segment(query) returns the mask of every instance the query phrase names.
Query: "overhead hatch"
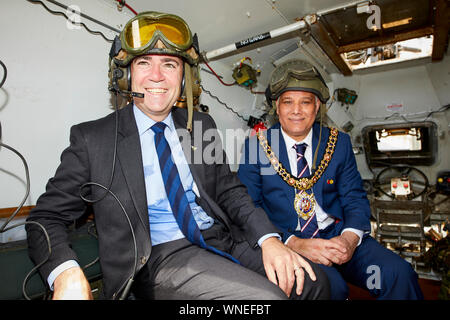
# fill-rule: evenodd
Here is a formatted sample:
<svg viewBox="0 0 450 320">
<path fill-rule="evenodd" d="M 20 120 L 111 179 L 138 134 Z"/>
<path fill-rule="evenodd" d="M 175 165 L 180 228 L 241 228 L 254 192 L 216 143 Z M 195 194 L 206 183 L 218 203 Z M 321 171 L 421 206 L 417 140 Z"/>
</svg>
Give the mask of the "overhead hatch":
<svg viewBox="0 0 450 320">
<path fill-rule="evenodd" d="M 311 35 L 333 62 L 342 74 L 351 75 L 355 69 L 371 67 L 370 63 L 366 65 L 367 59 L 363 64 L 355 63 L 355 58 L 366 55 L 372 57 L 371 53 L 389 51 L 395 58 L 387 63 L 401 62 L 407 60 L 427 57 L 434 61 L 440 61 L 443 57 L 448 45 L 450 1 L 445 0 L 377 0 L 375 1 L 362 1 L 317 13 L 311 25 Z M 403 41 L 417 38 L 415 46 L 406 45 Z M 417 42 L 424 46 L 418 47 Z M 389 58 L 378 61 L 390 60 Z"/>
</svg>

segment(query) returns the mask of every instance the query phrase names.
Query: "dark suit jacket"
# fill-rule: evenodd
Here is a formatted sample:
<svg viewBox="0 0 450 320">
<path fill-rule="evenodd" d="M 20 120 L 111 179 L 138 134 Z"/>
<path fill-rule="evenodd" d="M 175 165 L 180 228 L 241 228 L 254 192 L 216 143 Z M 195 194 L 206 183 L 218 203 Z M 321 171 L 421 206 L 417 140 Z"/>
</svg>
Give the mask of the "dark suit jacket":
<svg viewBox="0 0 450 320">
<path fill-rule="evenodd" d="M 118 112 L 117 155 L 113 178 L 110 190 L 118 199 L 126 212 L 122 210 L 117 201 L 109 193 L 101 200 L 92 205 L 98 234 L 100 262 L 103 274 L 104 290 L 106 298 L 111 298 L 134 272 L 135 258 L 134 247 L 127 216 L 135 233 L 137 249 L 137 271 L 148 261 L 152 250 L 140 142 L 132 106 L 131 104 Z M 70 145 L 62 154 L 61 161 L 54 177 L 50 179 L 46 187 L 46 191 L 38 200 L 35 209 L 30 213 L 29 220 L 40 222 L 50 235 L 52 250 L 50 258 L 40 269 L 42 277 L 46 279 L 52 270 L 64 261 L 77 258 L 67 239 L 67 227 L 84 214 L 88 206 L 79 196 L 81 185 L 91 181 L 107 187 L 110 183 L 115 151 L 115 129 L 116 115 L 113 113 L 101 119 L 76 125 L 71 128 Z M 250 246 L 255 247 L 259 238 L 266 233 L 278 232 L 262 210 L 255 207 L 236 175 L 230 172 L 218 134 L 206 136 L 207 140 L 201 138 L 206 130 L 217 133 L 215 123 L 209 115 L 196 112 L 194 116 L 192 135 L 186 131 L 187 113 L 185 109 L 173 108 L 172 114 L 192 174 L 201 195 L 195 200 L 211 216 L 224 225 L 231 234 L 234 241 L 248 241 Z M 47 243 L 41 231 L 34 225 L 27 225 L 30 258 L 37 264 L 42 261 L 48 253 Z M 83 195 L 90 199 L 101 199 L 105 194 L 105 189 L 94 185 L 90 185 L 82 189 Z M 210 154 L 214 154 L 214 161 L 202 157 Z"/>
<path fill-rule="evenodd" d="M 358 171 L 349 136 L 339 131 L 338 139 L 332 159 L 322 176 L 313 187 L 316 200 L 323 210 L 337 219 L 336 234 L 345 228 L 353 228 L 365 231 L 370 231 L 370 206 Z M 294 207 L 295 189 L 287 184 L 273 169 L 255 136 L 245 141 L 244 150 L 244 155 L 239 168 L 238 175 L 240 179 L 247 187 L 248 191 L 256 206 L 263 208 L 271 220 L 283 233 L 283 241 L 293 234 L 300 236 L 295 230 L 298 223 L 298 217 Z M 280 128 L 280 124 L 278 123 L 267 131 L 268 142 L 284 167 L 290 172 L 290 167 L 285 143 Z M 329 129 L 324 127 L 322 131 L 322 135 L 317 158 L 317 165 L 321 160 L 326 148 L 329 135 Z M 316 122 L 313 126 L 312 149 L 314 154 L 319 141 L 319 135 L 320 125 Z"/>
</svg>

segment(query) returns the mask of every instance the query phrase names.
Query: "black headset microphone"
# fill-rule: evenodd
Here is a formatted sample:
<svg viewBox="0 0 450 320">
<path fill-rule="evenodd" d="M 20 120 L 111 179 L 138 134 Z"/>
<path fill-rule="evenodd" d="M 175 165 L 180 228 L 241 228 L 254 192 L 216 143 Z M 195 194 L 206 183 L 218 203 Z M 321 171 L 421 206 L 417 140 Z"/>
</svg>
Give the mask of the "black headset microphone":
<svg viewBox="0 0 450 320">
<path fill-rule="evenodd" d="M 119 93 L 123 95 L 129 95 L 133 97 L 141 98 L 145 98 L 143 93 L 135 92 L 134 91 L 121 89 L 118 83 L 118 80 L 124 77 L 124 72 L 123 70 L 119 68 L 115 68 L 112 72 L 112 82 L 111 80 L 112 85 L 109 88 L 110 91 Z M 183 67 L 183 74 L 180 93 L 181 92 L 182 94 L 185 88 L 185 77 L 184 75 L 185 71 Z M 128 75 L 130 75 L 130 71 L 128 69 Z M 130 88 L 130 84 L 128 87 Z"/>
<path fill-rule="evenodd" d="M 144 98 L 144 93 L 133 92 L 131 89 L 131 74 L 129 65 L 125 67 L 120 67 L 114 59 L 119 53 L 122 48 L 122 45 L 119 36 L 116 36 L 113 42 L 109 53 L 110 61 L 110 77 L 111 81 L 108 89 L 112 92 L 139 98 Z M 121 87 L 119 83 L 120 78 L 126 80 L 126 84 Z M 126 89 L 123 87 L 127 87 Z"/>
<path fill-rule="evenodd" d="M 109 90 L 115 92 L 116 92 L 134 97 L 140 98 L 144 98 L 144 94 L 142 93 L 126 90 L 120 89 L 120 87 L 118 83 L 118 79 L 124 77 L 124 71 L 119 68 L 115 68 L 112 72 L 112 86 L 110 86 Z M 128 74 L 130 74 L 129 71 Z"/>
</svg>

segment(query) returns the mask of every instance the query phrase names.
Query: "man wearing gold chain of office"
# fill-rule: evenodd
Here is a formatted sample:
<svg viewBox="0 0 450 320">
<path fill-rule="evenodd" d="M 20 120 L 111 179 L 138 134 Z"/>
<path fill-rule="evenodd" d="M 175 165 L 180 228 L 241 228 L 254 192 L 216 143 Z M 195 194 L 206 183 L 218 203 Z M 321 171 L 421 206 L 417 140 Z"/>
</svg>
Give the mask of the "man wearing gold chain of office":
<svg viewBox="0 0 450 320">
<path fill-rule="evenodd" d="M 247 188 L 255 204 L 264 209 L 271 220 L 283 234 L 283 240 L 288 247 L 318 264 L 325 270 L 330 281 L 332 299 L 346 299 L 348 295 L 347 281 L 367 290 L 378 299 L 423 299 L 417 280 L 417 275 L 409 264 L 394 253 L 378 244 L 370 235 L 370 207 L 355 160 L 349 135 L 332 128 L 326 128 L 322 124 L 324 105 L 329 98 L 329 90 L 319 72 L 310 64 L 301 60 L 289 60 L 278 66 L 272 73 L 266 95 L 269 104 L 275 108 L 280 121 L 268 130 L 246 140 L 238 175 Z M 319 117 L 320 123 L 314 121 Z"/>
</svg>

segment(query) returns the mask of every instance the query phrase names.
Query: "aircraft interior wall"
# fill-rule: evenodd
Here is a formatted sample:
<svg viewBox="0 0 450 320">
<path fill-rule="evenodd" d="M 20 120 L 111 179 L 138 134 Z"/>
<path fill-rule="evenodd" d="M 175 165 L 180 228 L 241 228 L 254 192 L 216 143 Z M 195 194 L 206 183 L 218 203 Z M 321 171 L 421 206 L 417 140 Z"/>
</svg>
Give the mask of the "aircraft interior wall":
<svg viewBox="0 0 450 320">
<path fill-rule="evenodd" d="M 71 125 L 105 115 L 112 109 L 113 101 L 107 89 L 107 54 L 110 45 L 98 36 L 93 35 L 80 28 L 68 28 L 66 19 L 53 17 L 39 6 L 23 1 L 15 1 L 8 4 L 10 9 L 1 11 L 2 20 L 3 41 L 12 45 L 4 47 L 2 58 L 8 68 L 8 79 L 0 93 L 2 116 L 3 141 L 8 142 L 22 152 L 30 164 L 31 190 L 28 205 L 34 204 L 39 194 L 43 192 L 46 181 L 58 163 L 58 156 L 68 143 L 68 132 Z M 365 126 L 378 123 L 397 123 L 406 119 L 419 120 L 427 118 L 427 113 L 438 109 L 450 101 L 449 79 L 450 59 L 447 54 L 441 62 L 354 75 L 347 77 L 333 73 L 328 84 L 331 90 L 342 87 L 355 90 L 359 96 L 355 104 L 346 107 L 346 112 L 354 122 L 354 128 L 350 133 L 355 144 L 361 139 L 357 135 Z M 230 129 L 239 130 L 248 134 L 248 117 L 262 115 L 268 107 L 264 105 L 264 95 L 251 93 L 242 87 L 227 87 L 222 85 L 204 66 L 201 71 L 202 86 L 212 94 L 202 93 L 201 103 L 207 105 L 223 136 L 224 144 L 230 143 L 228 150 L 231 169 L 237 170 L 244 135 L 232 136 Z M 2 152 L 0 157 L 9 165 L 1 182 L 6 195 L 0 200 L 2 207 L 14 206 L 24 191 L 23 165 L 10 153 Z M 449 157 L 446 148 L 449 133 L 447 113 L 435 113 L 428 119 L 438 122 L 439 154 L 436 163 L 432 166 L 422 169 L 431 176 L 435 175 L 438 171 L 449 167 Z M 108 6 L 103 2 L 91 2 L 77 1 L 87 12 L 97 13 L 111 21 L 123 22 L 132 15 L 125 12 L 118 14 L 113 6 Z M 211 62 L 211 66 L 226 81 L 232 80 L 229 74 L 231 67 L 229 63 L 218 60 Z M 370 179 L 372 175 L 363 154 L 357 155 L 358 167 L 364 179 Z M 388 105 L 400 103 L 404 106 L 397 115 L 387 109 Z M 20 24 L 15 23 L 15 17 L 7 12 L 20 12 L 24 18 Z M 261 81 L 256 90 L 264 91 L 266 84 Z M 11 25 L 15 25 L 14 32 L 5 32 Z M 112 37 L 113 33 L 105 31 L 106 35 Z M 15 41 L 19 38 L 27 41 Z"/>
<path fill-rule="evenodd" d="M 438 154 L 435 163 L 430 166 L 419 166 L 421 170 L 431 178 L 435 179 L 438 172 L 449 167 L 450 161 L 448 149 L 450 131 L 448 113 L 444 112 L 436 113 L 430 112 L 438 110 L 450 102 L 450 83 L 449 79 L 450 71 L 450 59 L 448 55 L 441 62 L 384 71 L 361 75 L 355 75 L 350 78 L 343 77 L 339 75 L 335 75 L 335 87 L 351 88 L 357 92 L 358 97 L 354 105 L 350 105 L 348 112 L 355 126 L 350 133 L 354 147 L 362 147 L 362 141 L 361 132 L 364 127 L 379 124 L 431 121 L 436 123 L 438 127 Z M 373 173 L 369 170 L 364 152 L 356 154 L 359 171 L 364 179 L 373 179 Z M 393 110 L 388 108 L 393 105 L 401 105 L 400 109 Z"/>
</svg>

